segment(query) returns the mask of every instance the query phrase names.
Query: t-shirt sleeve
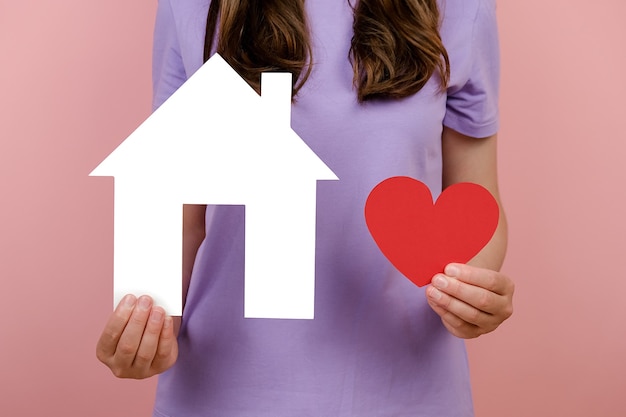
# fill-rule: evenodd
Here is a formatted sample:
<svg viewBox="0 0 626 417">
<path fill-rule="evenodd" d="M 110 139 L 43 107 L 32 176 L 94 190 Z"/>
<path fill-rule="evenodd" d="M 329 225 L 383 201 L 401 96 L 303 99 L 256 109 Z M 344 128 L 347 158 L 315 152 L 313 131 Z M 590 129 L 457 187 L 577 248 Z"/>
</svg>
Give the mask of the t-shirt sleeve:
<svg viewBox="0 0 626 417">
<path fill-rule="evenodd" d="M 185 82 L 187 78 L 180 51 L 180 47 L 177 34 L 176 25 L 171 6 L 170 0 L 159 0 L 158 5 L 154 33 L 152 74 L 153 82 L 153 94 L 152 109 L 155 110 L 164 102 Z"/>
<path fill-rule="evenodd" d="M 448 90 L 446 113 L 443 124 L 465 135 L 478 138 L 490 136 L 498 132 L 499 124 L 499 111 L 498 107 L 500 68 L 500 59 L 495 0 L 480 0 L 472 28 L 471 43 L 468 48 L 470 62 L 468 72 L 460 86 Z"/>
</svg>

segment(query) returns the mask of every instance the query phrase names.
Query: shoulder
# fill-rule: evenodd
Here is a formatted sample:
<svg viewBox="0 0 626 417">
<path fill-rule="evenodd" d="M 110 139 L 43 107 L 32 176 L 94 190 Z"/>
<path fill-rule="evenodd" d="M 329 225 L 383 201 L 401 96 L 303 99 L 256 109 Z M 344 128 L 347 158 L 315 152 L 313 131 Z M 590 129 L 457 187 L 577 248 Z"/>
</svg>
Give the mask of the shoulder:
<svg viewBox="0 0 626 417">
<path fill-rule="evenodd" d="M 167 3 L 172 10 L 174 14 L 183 19 L 187 19 L 191 17 L 200 13 L 205 15 L 212 0 L 159 0 L 159 4 L 163 3 Z"/>
<path fill-rule="evenodd" d="M 170 9 L 175 24 L 179 32 L 185 32 L 188 30 L 197 30 L 198 27 L 204 27 L 206 23 L 206 18 L 211 0 L 159 0 L 159 7 L 166 7 Z"/>
<path fill-rule="evenodd" d="M 451 18 L 454 19 L 463 19 L 473 21 L 477 19 L 482 14 L 495 12 L 496 6 L 496 0 L 439 0 L 439 5 L 443 20 Z"/>
<path fill-rule="evenodd" d="M 444 122 L 447 126 L 468 136 L 479 137 L 486 137 L 496 132 L 498 127 L 498 104 L 500 69 L 500 59 L 496 10 L 496 0 L 442 0 L 442 18 L 441 35 L 450 60 L 450 81 L 447 91 L 447 112 Z"/>
<path fill-rule="evenodd" d="M 210 0 L 159 0 L 159 9 L 166 10 L 170 14 L 170 18 L 166 25 L 155 28 L 155 38 L 161 30 L 166 31 L 177 39 L 179 53 L 182 59 L 187 77 L 194 73 L 203 63 L 203 57 L 204 37 L 206 26 L 206 21 Z"/>
<path fill-rule="evenodd" d="M 202 66 L 203 58 L 204 36 L 209 0 L 158 0 L 158 5 L 155 23 L 153 42 L 153 63 L 152 67 L 153 83 L 153 109 L 157 108 L 175 91 L 198 69 Z"/>
<path fill-rule="evenodd" d="M 441 16 L 441 27 L 440 32 L 450 59 L 453 78 L 455 72 L 459 75 L 467 75 L 473 65 L 478 55 L 488 55 L 493 58 L 497 59 L 498 53 L 498 33 L 496 13 L 496 0 L 440 0 Z M 461 77 L 457 81 L 463 84 L 465 77 Z"/>
<path fill-rule="evenodd" d="M 492 31 L 495 29 L 496 15 L 496 0 L 440 0 L 441 26 L 441 33 L 444 43 L 465 42 L 472 41 L 477 31 Z"/>
</svg>

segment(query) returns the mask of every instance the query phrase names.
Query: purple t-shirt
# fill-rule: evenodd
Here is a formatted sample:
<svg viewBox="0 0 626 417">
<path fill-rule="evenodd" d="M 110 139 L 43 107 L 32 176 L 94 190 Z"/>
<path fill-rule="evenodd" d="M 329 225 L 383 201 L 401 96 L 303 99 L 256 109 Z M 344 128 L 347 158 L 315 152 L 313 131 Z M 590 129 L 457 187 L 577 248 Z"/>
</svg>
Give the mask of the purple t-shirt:
<svg viewBox="0 0 626 417">
<path fill-rule="evenodd" d="M 498 118 L 497 100 L 499 69 L 495 0 L 446 0 L 442 2 L 442 36 L 451 61 L 451 80 L 446 94 L 438 93 L 438 81 L 432 78 L 420 92 L 406 99 L 358 104 L 352 84 L 352 69 L 348 59 L 353 13 L 347 0 L 310 0 L 305 3 L 312 34 L 314 67 L 311 77 L 300 92 L 292 111 L 292 127 L 341 180 L 317 182 L 317 202 L 315 320 L 245 319 L 243 315 L 244 237 L 245 208 L 236 206 L 210 206 L 207 210 L 207 236 L 197 255 L 179 337 L 180 356 L 174 367 L 159 377 L 154 415 L 160 417 L 336 417 L 473 416 L 468 367 L 464 342 L 451 335 L 426 303 L 424 291 L 399 274 L 381 253 L 368 232 L 362 211 L 369 191 L 386 177 L 405 175 L 425 181 L 436 197 L 441 189 L 441 134 L 443 124 L 472 137 L 485 137 L 497 132 Z M 154 72 L 154 108 L 158 106 L 202 65 L 204 32 L 209 0 L 160 0 L 155 33 Z"/>
</svg>

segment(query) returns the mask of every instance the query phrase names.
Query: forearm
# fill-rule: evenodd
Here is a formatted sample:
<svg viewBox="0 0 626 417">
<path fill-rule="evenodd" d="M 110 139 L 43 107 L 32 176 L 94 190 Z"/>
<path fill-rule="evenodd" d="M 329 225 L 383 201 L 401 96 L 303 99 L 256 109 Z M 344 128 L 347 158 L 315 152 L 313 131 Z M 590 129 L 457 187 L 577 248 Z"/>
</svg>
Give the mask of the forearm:
<svg viewBox="0 0 626 417">
<path fill-rule="evenodd" d="M 474 266 L 498 271 L 502 265 L 507 247 L 507 221 L 500 198 L 497 177 L 497 135 L 486 138 L 470 138 L 448 128 L 444 128 L 442 138 L 443 166 L 443 188 L 461 182 L 470 182 L 479 184 L 487 189 L 495 199 L 500 208 L 500 214 L 498 226 L 490 242 L 468 263 Z"/>
<path fill-rule="evenodd" d="M 492 238 L 486 246 L 472 259 L 468 263 L 470 265 L 497 271 L 499 271 L 503 263 L 507 249 L 508 233 L 508 229 L 507 220 L 501 204 L 496 195 L 496 199 L 500 207 L 500 213 L 499 222 Z"/>
<path fill-rule="evenodd" d="M 183 243 L 182 266 L 183 296 L 183 307 L 185 305 L 196 255 L 199 247 L 205 236 L 205 218 L 206 206 L 198 205 L 185 205 L 183 208 Z M 176 335 L 180 327 L 181 321 L 181 317 L 174 317 L 174 324 Z"/>
</svg>

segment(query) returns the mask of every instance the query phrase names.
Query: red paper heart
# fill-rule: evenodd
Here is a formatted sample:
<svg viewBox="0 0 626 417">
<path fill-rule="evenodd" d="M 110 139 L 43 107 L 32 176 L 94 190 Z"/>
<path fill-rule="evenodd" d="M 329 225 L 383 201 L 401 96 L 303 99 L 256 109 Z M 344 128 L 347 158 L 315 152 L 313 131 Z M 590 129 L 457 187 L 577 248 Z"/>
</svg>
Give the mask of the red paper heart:
<svg viewBox="0 0 626 417">
<path fill-rule="evenodd" d="M 499 217 L 499 207 L 492 195 L 482 186 L 471 183 L 459 183 L 445 188 L 434 205 L 429 188 L 421 182 L 408 177 L 392 177 L 381 182 L 372 190 L 366 202 L 365 211 L 366 222 L 369 230 L 381 251 L 396 268 L 416 285 L 421 286 L 428 284 L 436 273 L 442 272 L 446 265 L 451 262 L 465 263 L 475 256 L 490 240 L 497 226 Z"/>
</svg>

